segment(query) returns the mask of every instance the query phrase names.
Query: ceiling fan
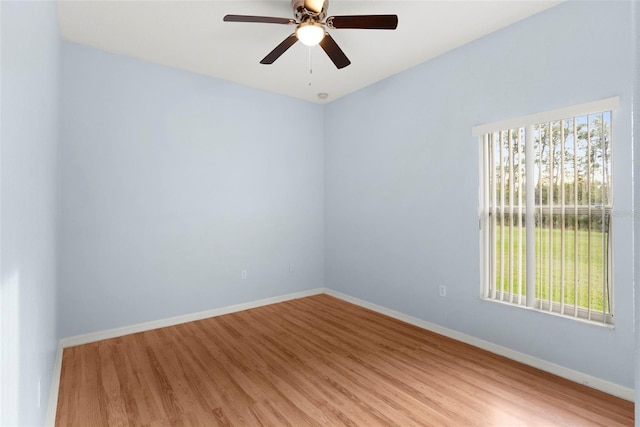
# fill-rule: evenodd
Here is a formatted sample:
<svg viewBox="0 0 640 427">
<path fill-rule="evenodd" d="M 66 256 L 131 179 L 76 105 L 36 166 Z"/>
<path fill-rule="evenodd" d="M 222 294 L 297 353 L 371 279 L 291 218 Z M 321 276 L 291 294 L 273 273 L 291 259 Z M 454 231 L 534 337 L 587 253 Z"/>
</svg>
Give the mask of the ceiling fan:
<svg viewBox="0 0 640 427">
<path fill-rule="evenodd" d="M 272 64 L 293 45 L 299 40 L 305 45 L 312 46 L 319 44 L 338 69 L 348 66 L 351 62 L 324 27 L 332 29 L 373 29 L 396 30 L 398 22 L 398 15 L 369 15 L 327 16 L 329 0 L 292 0 L 291 3 L 295 19 L 274 17 L 239 15 L 226 15 L 223 20 L 227 22 L 238 22 L 269 23 L 291 25 L 296 25 L 296 30 L 259 62 L 263 64 Z"/>
</svg>

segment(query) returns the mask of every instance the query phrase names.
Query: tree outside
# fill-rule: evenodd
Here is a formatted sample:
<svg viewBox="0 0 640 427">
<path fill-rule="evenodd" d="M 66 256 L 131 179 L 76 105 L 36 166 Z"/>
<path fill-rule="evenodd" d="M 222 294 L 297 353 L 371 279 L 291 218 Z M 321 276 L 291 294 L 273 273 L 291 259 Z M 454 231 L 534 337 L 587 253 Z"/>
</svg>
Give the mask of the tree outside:
<svg viewBox="0 0 640 427">
<path fill-rule="evenodd" d="M 524 282 L 526 275 L 525 236 L 526 166 L 534 168 L 536 280 L 536 298 L 556 304 L 574 306 L 610 313 L 609 248 L 609 232 L 611 216 L 611 112 L 534 125 L 534 161 L 525 159 L 524 128 L 494 133 L 491 137 L 489 151 L 490 170 L 494 171 L 489 181 L 492 218 L 493 252 L 495 257 L 494 290 L 505 292 L 511 302 L 523 301 L 526 293 Z"/>
</svg>

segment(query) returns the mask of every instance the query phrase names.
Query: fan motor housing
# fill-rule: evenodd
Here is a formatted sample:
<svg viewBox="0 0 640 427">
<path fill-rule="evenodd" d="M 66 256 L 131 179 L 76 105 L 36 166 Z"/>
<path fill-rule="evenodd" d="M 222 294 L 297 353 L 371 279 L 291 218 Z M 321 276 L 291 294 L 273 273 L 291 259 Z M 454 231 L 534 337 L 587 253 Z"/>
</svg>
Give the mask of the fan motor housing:
<svg viewBox="0 0 640 427">
<path fill-rule="evenodd" d="M 315 12 L 306 8 L 304 0 L 293 0 L 291 1 L 293 12 L 295 17 L 298 22 L 303 22 L 311 20 L 315 22 L 322 22 L 326 18 L 329 0 L 324 0 L 322 10 L 318 13 Z"/>
</svg>

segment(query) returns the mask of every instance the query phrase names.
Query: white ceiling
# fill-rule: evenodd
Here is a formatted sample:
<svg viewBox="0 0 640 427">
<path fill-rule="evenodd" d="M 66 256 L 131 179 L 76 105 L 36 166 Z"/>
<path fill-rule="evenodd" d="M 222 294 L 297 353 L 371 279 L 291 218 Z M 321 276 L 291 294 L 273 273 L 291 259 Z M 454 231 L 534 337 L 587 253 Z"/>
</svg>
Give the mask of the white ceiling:
<svg viewBox="0 0 640 427">
<path fill-rule="evenodd" d="M 101 49 L 187 70 L 318 103 L 329 102 L 560 3 L 562 0 L 462 1 L 430 1 L 332 0 L 327 15 L 377 14 L 398 14 L 399 22 L 397 31 L 341 29 L 329 31 L 353 64 L 341 70 L 337 70 L 319 46 L 309 48 L 298 42 L 272 65 L 262 65 L 258 62 L 296 28 L 287 25 L 222 22 L 225 14 L 242 14 L 293 18 L 290 0 L 266 1 L 223 0 L 193 1 L 182 0 L 164 1 L 134 1 L 58 0 L 58 7 L 61 31 L 64 39 Z M 319 91 L 330 94 L 326 101 L 318 100 Z M 310 57 L 313 73 L 309 73 Z"/>
</svg>

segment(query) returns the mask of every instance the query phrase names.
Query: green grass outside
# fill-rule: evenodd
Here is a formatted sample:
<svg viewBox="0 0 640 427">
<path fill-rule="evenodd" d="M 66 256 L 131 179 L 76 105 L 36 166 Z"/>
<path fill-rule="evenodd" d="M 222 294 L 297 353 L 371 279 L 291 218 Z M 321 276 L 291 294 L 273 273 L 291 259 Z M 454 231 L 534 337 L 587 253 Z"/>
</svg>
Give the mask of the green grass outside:
<svg viewBox="0 0 640 427">
<path fill-rule="evenodd" d="M 562 263 L 562 232 L 556 229 L 551 232 L 546 228 L 536 228 L 536 297 L 548 302 L 550 293 L 554 302 L 562 303 L 562 284 L 564 280 L 564 304 L 574 305 L 576 290 L 578 306 L 587 308 L 590 299 L 592 310 L 603 311 L 603 277 L 605 273 L 603 259 L 607 258 L 603 250 L 603 232 L 591 231 L 591 251 L 589 255 L 589 233 L 585 230 L 564 230 L 564 277 L 561 269 Z M 512 286 L 514 295 L 522 294 L 524 302 L 526 269 L 524 245 L 526 240 L 523 226 L 521 240 L 518 234 L 518 227 L 513 225 L 513 271 Z M 504 225 L 504 272 L 502 272 L 500 252 L 501 244 L 500 225 L 497 226 L 496 253 L 498 253 L 496 267 L 497 288 L 509 292 L 509 225 Z M 520 280 L 518 276 L 518 250 L 522 245 L 522 286 L 519 286 Z M 552 263 L 549 262 L 549 250 L 553 250 Z M 577 264 L 574 258 L 577 237 Z M 590 295 L 588 289 L 589 277 L 592 284 Z M 604 302 L 608 309 L 608 302 Z M 577 283 L 575 279 L 577 271 Z"/>
</svg>

